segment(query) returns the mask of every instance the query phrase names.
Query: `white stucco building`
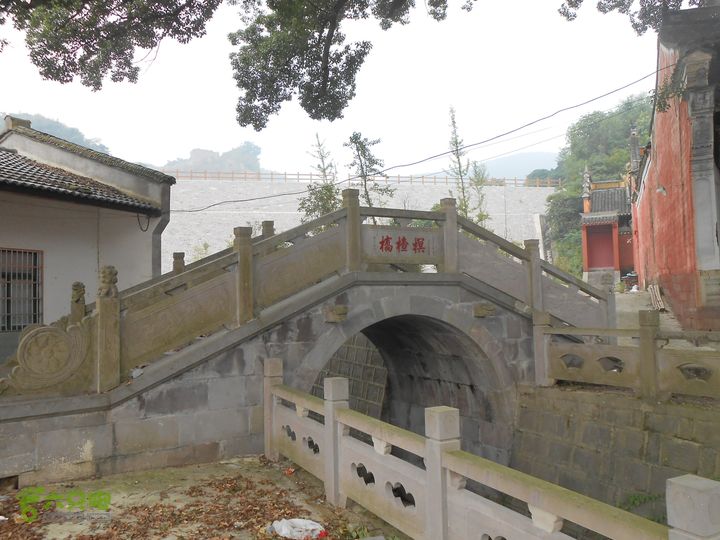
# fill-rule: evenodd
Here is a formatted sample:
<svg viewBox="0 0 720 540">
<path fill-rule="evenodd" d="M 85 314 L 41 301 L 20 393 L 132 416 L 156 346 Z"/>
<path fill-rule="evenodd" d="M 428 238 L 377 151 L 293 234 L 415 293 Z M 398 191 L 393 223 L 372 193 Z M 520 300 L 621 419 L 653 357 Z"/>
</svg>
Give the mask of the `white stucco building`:
<svg viewBox="0 0 720 540">
<path fill-rule="evenodd" d="M 0 137 L 0 363 L 15 349 L 20 330 L 30 324 L 49 323 L 68 313 L 73 282 L 79 281 L 85 284 L 89 303 L 94 300 L 100 266 L 113 265 L 118 269 L 118 288 L 126 288 L 161 273 L 161 235 L 169 220 L 170 188 L 176 179 L 160 172 L 107 155 L 32 129 L 30 122 L 7 116 Z"/>
</svg>

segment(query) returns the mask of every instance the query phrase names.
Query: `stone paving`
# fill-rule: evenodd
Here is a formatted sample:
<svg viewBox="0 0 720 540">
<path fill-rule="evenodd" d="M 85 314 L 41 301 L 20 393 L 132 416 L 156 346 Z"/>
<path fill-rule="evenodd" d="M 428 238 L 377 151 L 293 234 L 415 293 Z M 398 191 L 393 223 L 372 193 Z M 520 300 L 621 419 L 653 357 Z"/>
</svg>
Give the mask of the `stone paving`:
<svg viewBox="0 0 720 540">
<path fill-rule="evenodd" d="M 649 291 L 639 291 L 634 293 L 628 292 L 615 294 L 616 302 L 617 328 L 639 329 L 638 310 L 653 310 Z M 720 350 L 720 343 L 714 342 L 709 342 L 697 345 L 685 340 L 670 340 L 662 345 L 663 348 L 674 349 L 687 349 Z M 670 309 L 659 313 L 659 330 L 664 331 L 681 331 L 682 328 Z M 617 344 L 624 345 L 637 344 L 637 339 L 629 338 L 620 338 Z"/>
<path fill-rule="evenodd" d="M 267 532 L 267 527 L 273 520 L 287 518 L 311 519 L 323 525 L 329 533 L 328 538 L 338 540 L 375 536 L 403 540 L 407 537 L 359 506 L 351 503 L 347 509 L 337 509 L 325 503 L 322 483 L 305 471 L 286 460 L 276 464 L 255 456 L 228 460 L 210 464 L 151 470 L 110 476 L 98 479 L 45 486 L 46 492 L 64 494 L 74 490 L 87 494 L 100 491 L 110 492 L 110 507 L 107 512 L 97 511 L 40 510 L 37 520 L 28 524 L 20 519 L 16 490 L 6 490 L 0 494 L 0 515 L 10 519 L 0 521 L 0 540 L 66 539 L 85 540 L 156 539 L 261 539 L 280 538 Z"/>
</svg>

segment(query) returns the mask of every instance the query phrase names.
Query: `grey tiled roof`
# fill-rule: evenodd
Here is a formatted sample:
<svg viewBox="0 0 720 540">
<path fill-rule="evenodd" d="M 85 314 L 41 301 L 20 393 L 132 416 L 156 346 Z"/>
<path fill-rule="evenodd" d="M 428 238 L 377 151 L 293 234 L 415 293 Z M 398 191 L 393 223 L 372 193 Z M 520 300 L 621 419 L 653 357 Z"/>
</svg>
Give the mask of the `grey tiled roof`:
<svg viewBox="0 0 720 540">
<path fill-rule="evenodd" d="M 610 224 L 618 221 L 618 216 L 617 212 L 594 212 L 587 214 L 581 214 L 581 223 L 584 225 L 599 225 Z"/>
<path fill-rule="evenodd" d="M 115 168 L 121 169 L 136 175 L 144 177 L 157 183 L 162 183 L 175 184 L 175 178 L 174 177 L 138 164 L 132 163 L 126 161 L 76 144 L 34 129 L 21 126 L 16 126 L 9 130 L 0 134 L 0 144 L 6 134 L 15 133 L 25 136 L 37 141 L 57 147 Z"/>
<path fill-rule="evenodd" d="M 29 158 L 19 155 L 16 151 L 0 148 L 0 190 L 5 189 L 26 192 L 41 192 L 49 197 L 67 199 L 79 199 L 75 202 L 135 211 L 145 214 L 158 215 L 161 211 L 160 207 L 147 201 L 126 194 L 116 188 L 86 177 L 81 176 L 37 162 Z"/>
<path fill-rule="evenodd" d="M 611 188 L 609 189 L 592 190 L 591 195 L 591 207 L 592 213 L 601 212 L 616 212 L 620 215 L 631 215 L 631 205 L 626 188 Z"/>
</svg>

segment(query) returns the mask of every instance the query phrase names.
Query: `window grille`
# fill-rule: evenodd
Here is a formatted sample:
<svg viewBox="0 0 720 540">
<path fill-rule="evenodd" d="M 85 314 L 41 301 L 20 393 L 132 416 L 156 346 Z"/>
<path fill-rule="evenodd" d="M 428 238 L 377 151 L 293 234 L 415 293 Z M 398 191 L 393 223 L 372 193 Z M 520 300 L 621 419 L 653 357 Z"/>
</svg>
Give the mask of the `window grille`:
<svg viewBox="0 0 720 540">
<path fill-rule="evenodd" d="M 41 324 L 43 319 L 42 314 L 43 303 L 42 298 L 42 252 L 26 250 L 0 248 L 0 332 L 13 332 L 20 331 L 26 326 L 32 324 Z"/>
</svg>

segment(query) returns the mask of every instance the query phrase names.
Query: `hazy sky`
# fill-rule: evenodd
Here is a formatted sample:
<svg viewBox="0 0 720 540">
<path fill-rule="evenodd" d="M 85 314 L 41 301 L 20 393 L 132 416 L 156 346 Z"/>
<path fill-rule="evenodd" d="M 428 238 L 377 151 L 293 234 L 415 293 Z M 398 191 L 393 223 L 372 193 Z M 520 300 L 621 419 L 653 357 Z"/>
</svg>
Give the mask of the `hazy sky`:
<svg viewBox="0 0 720 540">
<path fill-rule="evenodd" d="M 64 85 L 43 81 L 29 60 L 20 35 L 11 35 L 11 44 L 0 56 L 0 72 L 5 80 L 0 97 L 1 111 L 37 113 L 59 120 L 103 141 L 118 158 L 161 165 L 174 158 L 187 157 L 192 147 L 226 151 L 248 140 L 261 146 L 261 167 L 278 171 L 309 171 L 313 161 L 309 153 L 316 132 L 326 141 L 341 169 L 351 160 L 342 144 L 354 130 L 383 141 L 376 149 L 388 166 L 414 161 L 446 150 L 449 137 L 448 106 L 455 106 L 461 135 L 466 143 L 483 140 L 573 104 L 579 103 L 645 76 L 656 68 L 656 35 L 652 32 L 638 38 L 623 15 L 600 15 L 589 1 L 575 22 L 566 22 L 556 11 L 562 0 L 479 0 L 470 14 L 459 9 L 460 2 L 453 2 L 446 21 L 438 24 L 427 15 L 420 1 L 409 25 L 383 32 L 373 20 L 344 27 L 349 39 L 370 39 L 375 44 L 358 77 L 357 95 L 342 119 L 332 123 L 309 120 L 296 103 L 287 103 L 262 132 L 238 126 L 234 118 L 238 91 L 233 81 L 228 56 L 232 49 L 226 35 L 240 26 L 236 7 L 222 6 L 208 26 L 208 35 L 185 46 L 168 40 L 143 63 L 138 84 L 107 82 L 101 91 L 93 92 L 78 83 Z M 566 127 L 584 113 L 612 108 L 622 97 L 652 89 L 654 76 L 627 89 L 524 130 L 523 137 L 473 150 L 469 157 L 482 160 L 564 134 Z M 445 158 L 392 172 L 401 174 L 441 171 L 448 166 Z M 564 143 L 562 135 L 523 151 L 557 151 Z"/>
</svg>

